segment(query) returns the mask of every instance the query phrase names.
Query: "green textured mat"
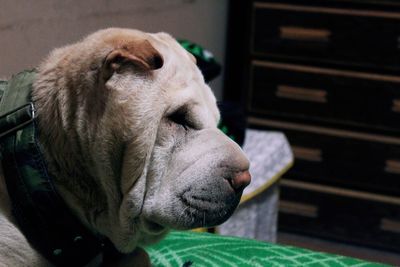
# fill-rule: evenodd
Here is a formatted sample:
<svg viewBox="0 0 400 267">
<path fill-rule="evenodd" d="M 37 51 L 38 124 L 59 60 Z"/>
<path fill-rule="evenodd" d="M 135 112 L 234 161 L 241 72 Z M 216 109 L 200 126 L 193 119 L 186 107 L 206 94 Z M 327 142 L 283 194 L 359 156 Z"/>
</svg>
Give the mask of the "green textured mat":
<svg viewBox="0 0 400 267">
<path fill-rule="evenodd" d="M 204 233 L 182 232 L 172 232 L 164 240 L 157 244 L 146 248 L 151 258 L 153 266 L 158 267 L 191 267 L 198 267 L 207 266 L 223 267 L 227 266 L 231 267 L 238 266 L 248 267 L 267 266 L 373 266 L 386 266 L 381 264 L 371 263 L 356 259 L 335 255 L 311 251 L 304 249 L 278 245 L 237 238 Z"/>
</svg>

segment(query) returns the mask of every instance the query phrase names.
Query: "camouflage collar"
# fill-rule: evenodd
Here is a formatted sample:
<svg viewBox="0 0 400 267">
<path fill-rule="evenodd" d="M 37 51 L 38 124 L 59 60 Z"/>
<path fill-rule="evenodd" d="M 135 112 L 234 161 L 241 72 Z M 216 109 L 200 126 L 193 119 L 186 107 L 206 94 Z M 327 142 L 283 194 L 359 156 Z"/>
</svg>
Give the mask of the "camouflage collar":
<svg viewBox="0 0 400 267">
<path fill-rule="evenodd" d="M 0 81 L 0 144 L 1 160 L 8 190 L 12 204 L 12 210 L 19 227 L 32 245 L 44 256 L 56 266 L 83 266 L 102 251 L 104 244 L 99 238 L 91 233 L 71 212 L 56 191 L 46 165 L 40 144 L 37 139 L 37 131 L 34 104 L 31 100 L 31 89 L 37 73 L 33 70 L 22 72 L 14 76 L 8 81 Z"/>
</svg>

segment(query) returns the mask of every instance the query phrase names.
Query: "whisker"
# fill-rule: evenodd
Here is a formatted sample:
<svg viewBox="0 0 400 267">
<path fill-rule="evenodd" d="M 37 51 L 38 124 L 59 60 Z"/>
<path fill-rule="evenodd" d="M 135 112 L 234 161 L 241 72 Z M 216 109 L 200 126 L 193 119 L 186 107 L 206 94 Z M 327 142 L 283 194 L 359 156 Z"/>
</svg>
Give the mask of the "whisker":
<svg viewBox="0 0 400 267">
<path fill-rule="evenodd" d="M 189 206 L 186 206 L 185 208 L 181 213 L 178 219 L 178 221 L 181 221 L 181 218 L 184 218 L 187 210 L 189 209 Z M 184 222 L 184 219 L 183 220 Z"/>
</svg>

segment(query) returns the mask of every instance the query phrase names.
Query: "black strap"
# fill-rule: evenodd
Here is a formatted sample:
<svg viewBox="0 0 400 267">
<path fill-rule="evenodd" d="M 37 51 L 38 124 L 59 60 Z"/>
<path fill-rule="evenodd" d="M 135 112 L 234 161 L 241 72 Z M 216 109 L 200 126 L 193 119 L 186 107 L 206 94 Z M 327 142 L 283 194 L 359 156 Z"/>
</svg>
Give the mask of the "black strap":
<svg viewBox="0 0 400 267">
<path fill-rule="evenodd" d="M 0 138 L 3 169 L 8 190 L 12 203 L 13 213 L 20 228 L 31 244 L 44 256 L 56 266 L 84 266 L 103 250 L 103 243 L 83 225 L 72 213 L 55 190 L 52 179 L 47 171 L 47 167 L 39 144 L 37 140 L 37 130 L 34 118 L 34 107 L 30 100 L 30 94 L 35 75 L 35 71 L 29 71 L 17 75 L 7 84 L 0 103 Z"/>
</svg>

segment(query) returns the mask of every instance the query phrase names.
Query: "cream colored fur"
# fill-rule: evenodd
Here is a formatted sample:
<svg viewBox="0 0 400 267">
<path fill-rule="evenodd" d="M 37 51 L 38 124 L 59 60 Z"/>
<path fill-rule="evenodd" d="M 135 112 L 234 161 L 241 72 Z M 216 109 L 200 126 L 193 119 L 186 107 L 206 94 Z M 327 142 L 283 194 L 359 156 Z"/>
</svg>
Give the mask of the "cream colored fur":
<svg viewBox="0 0 400 267">
<path fill-rule="evenodd" d="M 57 189 L 67 204 L 78 217 L 91 231 L 109 238 L 118 250 L 124 253 L 130 253 L 138 247 L 160 240 L 172 228 L 183 229 L 220 224 L 231 214 L 239 201 L 241 192 L 233 191 L 227 179 L 236 173 L 248 170 L 248 162 L 238 146 L 217 129 L 219 114 L 213 94 L 206 84 L 192 57 L 170 36 L 164 33 L 150 34 L 128 29 L 106 29 L 95 33 L 76 43 L 53 51 L 40 66 L 38 76 L 33 89 L 33 100 L 37 109 L 41 143 Z M 10 212 L 10 205 L 2 175 L 0 175 L 0 266 L 46 266 L 46 261 L 32 249 L 15 224 Z M 188 125 L 176 120 L 176 115 L 183 116 Z M 119 61 L 114 56 L 113 51 L 118 51 Z M 136 266 L 133 258 L 128 266 Z"/>
</svg>

